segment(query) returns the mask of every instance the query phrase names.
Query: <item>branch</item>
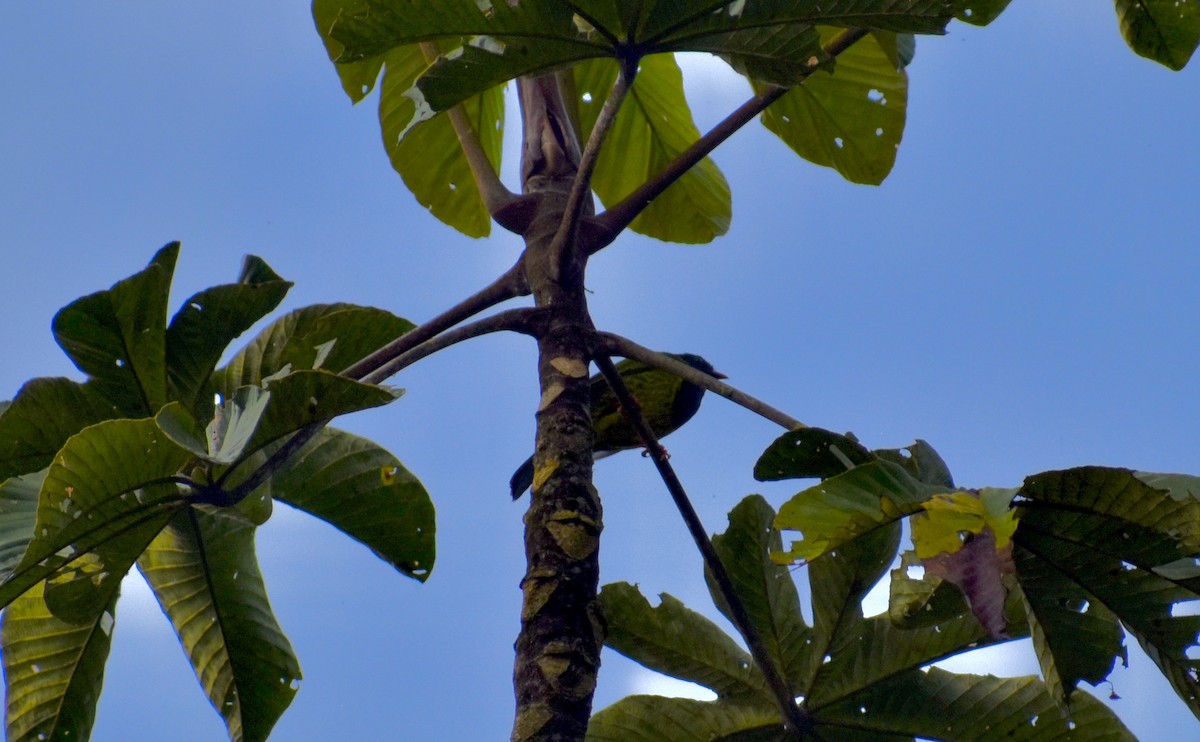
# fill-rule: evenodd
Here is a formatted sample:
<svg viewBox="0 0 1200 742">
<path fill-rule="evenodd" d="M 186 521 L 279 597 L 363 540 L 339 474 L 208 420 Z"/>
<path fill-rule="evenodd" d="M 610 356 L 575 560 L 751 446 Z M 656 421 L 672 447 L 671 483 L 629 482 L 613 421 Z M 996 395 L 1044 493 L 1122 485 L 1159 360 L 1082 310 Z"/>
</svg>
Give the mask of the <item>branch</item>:
<svg viewBox="0 0 1200 742">
<path fill-rule="evenodd" d="M 459 104 L 451 108 L 447 113 L 472 174 L 478 191 L 486 208 L 493 218 L 507 206 L 518 199 L 517 195 L 508 190 L 501 180 L 484 150 L 476 132 L 467 117 L 465 108 Z M 427 64 L 431 63 L 439 56 L 435 45 L 430 42 L 422 42 L 419 47 Z M 511 230 L 512 226 L 497 218 L 498 223 Z"/>
<path fill-rule="evenodd" d="M 611 130 L 621 106 L 633 84 L 637 69 L 637 60 L 623 60 L 619 74 L 599 114 L 590 134 L 569 193 L 562 220 L 553 238 L 549 251 L 554 278 L 558 278 L 565 259 L 564 251 L 575 234 L 585 201 L 590 196 L 592 177 L 603 142 Z"/>
<path fill-rule="evenodd" d="M 669 462 L 667 454 L 648 425 L 636 400 L 630 393 L 608 355 L 598 353 L 593 359 L 619 402 L 619 409 L 637 433 L 659 472 L 730 612 L 734 624 L 745 640 L 753 658 L 774 696 L 783 717 L 794 731 L 803 733 L 811 730 L 812 722 L 808 715 L 796 705 L 793 694 L 772 659 L 763 640 L 736 591 L 733 583 L 675 472 Z"/>
<path fill-rule="evenodd" d="M 616 355 L 635 359 L 670 372 L 693 384 L 724 397 L 769 420 L 789 430 L 801 429 L 809 426 L 766 403 L 668 356 L 654 351 L 616 334 L 597 331 L 598 353 Z"/>
<path fill-rule="evenodd" d="M 587 245 L 589 253 L 595 253 L 612 242 L 652 201 L 739 129 L 792 89 L 771 85 L 743 104 L 670 162 L 663 171 L 644 183 L 627 197 L 594 220 L 601 229 L 595 239 Z M 822 48 L 829 57 L 835 58 L 870 32 L 863 29 L 846 29 Z M 813 73 L 809 72 L 804 79 Z"/>
<path fill-rule="evenodd" d="M 523 262 L 519 262 L 488 286 L 437 316 L 392 341 L 372 354 L 341 371 L 341 375 L 357 379 L 362 379 L 394 360 L 399 356 L 469 317 L 509 299 L 528 294 L 529 290 L 524 277 Z"/>
<path fill-rule="evenodd" d="M 408 366 L 436 352 L 466 340 L 494 332 L 508 330 L 530 335 L 534 335 L 534 318 L 541 312 L 534 308 L 520 308 L 501 312 L 436 336 L 399 355 L 360 379 L 365 383 L 378 384 Z"/>
</svg>

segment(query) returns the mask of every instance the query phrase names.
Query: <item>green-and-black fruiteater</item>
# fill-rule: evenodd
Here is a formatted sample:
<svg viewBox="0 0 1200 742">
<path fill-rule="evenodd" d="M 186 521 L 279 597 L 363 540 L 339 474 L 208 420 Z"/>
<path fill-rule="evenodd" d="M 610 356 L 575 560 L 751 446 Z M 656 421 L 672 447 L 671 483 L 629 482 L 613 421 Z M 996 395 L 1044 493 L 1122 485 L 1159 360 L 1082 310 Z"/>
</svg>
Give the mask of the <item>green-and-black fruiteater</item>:
<svg viewBox="0 0 1200 742">
<path fill-rule="evenodd" d="M 626 359 L 615 366 L 632 395 L 637 400 L 650 427 L 658 438 L 665 437 L 691 419 L 698 410 L 705 390 L 671 373 L 632 359 Z M 595 433 L 594 452 L 597 459 L 615 452 L 640 447 L 642 442 L 621 412 L 617 399 L 601 375 L 591 377 L 591 412 Z M 510 481 L 512 498 L 516 499 L 532 486 L 534 475 L 533 457 L 529 458 L 514 474 Z M 674 358 L 718 379 L 727 378 L 715 370 L 705 359 L 693 354 L 671 354 Z"/>
</svg>

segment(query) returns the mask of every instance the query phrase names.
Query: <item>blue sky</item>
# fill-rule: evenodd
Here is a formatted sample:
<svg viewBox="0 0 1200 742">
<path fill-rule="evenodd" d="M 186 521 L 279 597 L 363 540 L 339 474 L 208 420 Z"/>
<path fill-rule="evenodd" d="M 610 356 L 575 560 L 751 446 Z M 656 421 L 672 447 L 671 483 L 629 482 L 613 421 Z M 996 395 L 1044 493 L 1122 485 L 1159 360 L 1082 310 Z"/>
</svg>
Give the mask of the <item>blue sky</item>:
<svg viewBox="0 0 1200 742">
<path fill-rule="evenodd" d="M 929 440 L 964 486 L 1016 486 L 1027 473 L 1092 463 L 1199 474 L 1197 177 L 1200 64 L 1174 74 L 1127 51 L 1109 6 L 1018 0 L 996 24 L 982 31 L 955 23 L 946 37 L 920 40 L 911 78 L 908 125 L 895 170 L 882 188 L 857 187 L 800 160 L 755 122 L 715 155 L 733 188 L 734 216 L 730 234 L 707 246 L 666 245 L 630 235 L 596 256 L 588 273 L 596 324 L 665 351 L 702 353 L 736 385 L 811 424 L 852 432 L 875 448 Z M 201 288 L 235 279 L 243 253 L 259 254 L 296 285 L 282 309 L 335 300 L 380 306 L 420 323 L 483 285 L 516 260 L 521 244 L 507 233 L 482 242 L 461 237 L 419 208 L 391 170 L 379 141 L 373 100 L 352 108 L 326 59 L 304 2 L 146 4 L 128 1 L 10 6 L 0 30 L 0 271 L 0 398 L 10 397 L 29 377 L 76 374 L 48 332 L 56 309 L 140 269 L 162 243 L 183 241 L 174 304 Z M 299 656 L 306 679 L 272 739 L 473 740 L 506 738 L 512 720 L 511 665 L 523 569 L 521 506 L 507 501 L 507 478 L 532 449 L 536 385 L 533 344 L 524 337 L 490 336 L 423 361 L 393 380 L 409 393 L 389 408 L 342 421 L 341 426 L 382 441 L 425 482 L 439 510 L 439 560 L 427 585 L 406 580 L 323 524 L 282 508 L 259 534 L 260 557 L 274 607 Z M 145 589 L 129 581 L 122 601 L 94 740 L 222 740 L 224 727 L 200 691 L 169 627 Z M 606 518 L 602 580 L 638 582 L 647 595 L 668 592 L 712 614 L 697 557 L 647 461 L 626 453 L 596 467 Z M 715 397 L 669 442 L 674 462 L 710 531 L 724 530 L 726 512 L 746 493 L 761 492 L 778 507 L 798 486 L 754 483 L 751 465 L 780 430 Z M 1118 709 L 1143 739 L 1175 738 L 1197 724 L 1143 656 L 1135 653 L 1131 669 L 1113 674 Z M 745 86 L 703 59 L 684 68 L 702 129 L 746 97 Z M 628 661 L 607 653 L 596 704 L 659 686 Z M 1011 651 L 960 660 L 954 668 L 1007 674 L 1035 672 L 1032 648 L 1023 643 Z"/>
</svg>

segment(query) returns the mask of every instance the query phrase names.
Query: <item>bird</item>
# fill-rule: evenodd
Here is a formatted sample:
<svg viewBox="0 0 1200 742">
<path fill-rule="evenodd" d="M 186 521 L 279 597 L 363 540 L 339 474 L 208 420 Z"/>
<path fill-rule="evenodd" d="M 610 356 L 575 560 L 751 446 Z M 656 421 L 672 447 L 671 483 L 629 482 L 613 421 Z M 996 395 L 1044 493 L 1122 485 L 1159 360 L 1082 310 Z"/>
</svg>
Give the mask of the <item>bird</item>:
<svg viewBox="0 0 1200 742">
<path fill-rule="evenodd" d="M 614 366 L 640 406 L 645 419 L 657 438 L 662 438 L 673 432 L 693 417 L 698 410 L 705 390 L 669 372 L 633 359 L 625 359 Z M 642 447 L 642 441 L 622 413 L 617 398 L 601 374 L 591 376 L 591 413 L 595 435 L 593 451 L 596 459 L 602 458 L 618 451 Z M 519 467 L 510 480 L 511 495 L 515 501 L 533 485 L 534 465 L 532 456 Z M 692 354 L 667 354 L 716 379 L 727 379 L 702 357 Z"/>
</svg>

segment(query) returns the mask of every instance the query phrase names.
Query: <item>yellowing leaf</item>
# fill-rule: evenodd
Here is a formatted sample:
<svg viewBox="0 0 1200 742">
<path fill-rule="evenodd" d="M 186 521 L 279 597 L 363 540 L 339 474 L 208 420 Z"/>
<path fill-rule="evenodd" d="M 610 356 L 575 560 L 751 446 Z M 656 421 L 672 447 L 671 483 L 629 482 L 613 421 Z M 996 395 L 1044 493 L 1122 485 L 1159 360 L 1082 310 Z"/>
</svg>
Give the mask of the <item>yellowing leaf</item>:
<svg viewBox="0 0 1200 742">
<path fill-rule="evenodd" d="M 917 556 L 924 560 L 939 554 L 954 554 L 964 546 L 966 533 L 977 537 L 986 529 L 991 529 L 998 550 L 1007 547 L 1017 524 L 1016 511 L 1009 508 L 1014 490 L 987 489 L 982 491 L 961 491 L 935 496 L 924 504 L 924 513 L 912 518 L 912 537 Z"/>
</svg>

